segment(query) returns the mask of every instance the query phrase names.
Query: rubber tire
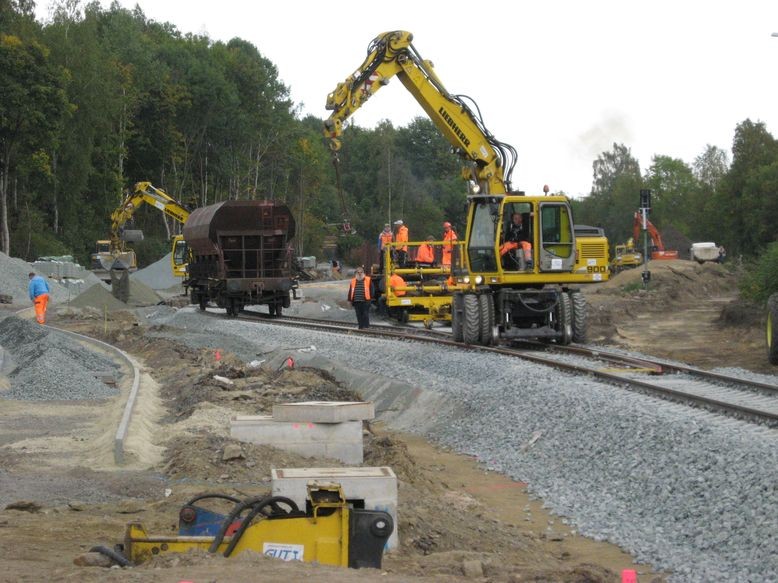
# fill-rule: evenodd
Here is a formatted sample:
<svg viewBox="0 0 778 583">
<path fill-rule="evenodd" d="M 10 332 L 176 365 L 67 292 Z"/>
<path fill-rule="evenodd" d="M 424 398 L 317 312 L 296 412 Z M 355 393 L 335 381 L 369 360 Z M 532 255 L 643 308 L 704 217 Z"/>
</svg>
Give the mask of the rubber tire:
<svg viewBox="0 0 778 583">
<path fill-rule="evenodd" d="M 570 295 L 572 306 L 572 327 L 573 333 L 572 338 L 572 342 L 582 344 L 587 343 L 588 333 L 588 311 L 587 302 L 584 294 L 579 291 L 571 291 Z"/>
<path fill-rule="evenodd" d="M 409 315 L 409 310 L 403 308 L 400 312 L 398 320 L 401 324 L 408 324 L 410 313 Z"/>
<path fill-rule="evenodd" d="M 267 304 L 268 309 L 268 313 L 270 317 L 275 317 L 276 315 L 276 305 L 272 302 Z"/>
<path fill-rule="evenodd" d="M 774 294 L 768 299 L 767 306 L 766 334 L 768 358 L 769 362 L 774 365 L 778 365 L 778 294 Z"/>
<path fill-rule="evenodd" d="M 480 332 L 479 343 L 484 346 L 488 346 L 493 344 L 493 339 L 492 332 L 494 325 L 494 308 L 493 299 L 491 293 L 483 293 L 478 295 L 480 324 Z"/>
<path fill-rule="evenodd" d="M 452 314 L 452 318 L 451 322 L 452 328 L 452 336 L 454 341 L 459 343 L 463 342 L 464 297 L 463 292 L 455 292 L 452 297 L 452 304 L 451 308 Z"/>
<path fill-rule="evenodd" d="M 478 295 L 471 293 L 464 293 L 464 311 L 463 334 L 463 340 L 465 344 L 479 345 L 481 329 L 479 302 Z"/>
<path fill-rule="evenodd" d="M 569 295 L 565 292 L 561 292 L 559 298 L 559 302 L 556 309 L 558 320 L 560 324 L 562 335 L 558 338 L 557 342 L 562 345 L 569 345 L 572 340 L 573 333 L 572 328 L 572 301 Z"/>
</svg>

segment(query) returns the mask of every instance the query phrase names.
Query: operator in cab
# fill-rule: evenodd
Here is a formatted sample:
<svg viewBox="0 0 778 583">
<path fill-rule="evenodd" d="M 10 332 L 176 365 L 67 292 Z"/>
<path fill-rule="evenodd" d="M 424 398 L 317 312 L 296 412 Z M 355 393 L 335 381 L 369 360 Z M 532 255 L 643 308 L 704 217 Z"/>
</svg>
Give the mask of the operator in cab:
<svg viewBox="0 0 778 583">
<path fill-rule="evenodd" d="M 532 269 L 532 244 L 528 241 L 529 237 L 528 230 L 524 227 L 522 213 L 514 212 L 511 216 L 511 222 L 508 226 L 503 244 L 500 248 L 500 256 L 502 257 L 510 251 L 521 248 L 525 265 L 527 269 Z"/>
</svg>

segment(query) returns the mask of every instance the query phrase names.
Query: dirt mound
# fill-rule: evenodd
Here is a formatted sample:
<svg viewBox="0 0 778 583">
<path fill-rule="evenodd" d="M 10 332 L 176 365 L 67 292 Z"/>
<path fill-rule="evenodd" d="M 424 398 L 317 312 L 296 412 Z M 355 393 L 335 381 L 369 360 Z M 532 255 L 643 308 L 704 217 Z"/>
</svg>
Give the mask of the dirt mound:
<svg viewBox="0 0 778 583">
<path fill-rule="evenodd" d="M 163 472 L 173 478 L 219 483 L 223 482 L 253 484 L 260 482 L 270 482 L 271 468 L 296 467 L 321 467 L 322 460 L 317 460 L 271 447 L 241 442 L 237 440 L 208 433 L 198 435 L 179 435 L 168 442 L 164 461 Z M 230 445 L 237 445 L 241 451 L 241 457 L 224 460 L 224 449 Z M 326 460 L 326 465 L 339 467 L 344 464 L 334 460 Z"/>
<path fill-rule="evenodd" d="M 626 270 L 612 277 L 606 282 L 583 287 L 587 296 L 595 298 L 599 295 L 626 297 L 630 296 L 649 295 L 654 299 L 693 301 L 724 295 L 736 294 L 738 278 L 736 273 L 724 265 L 709 262 L 701 265 L 695 262 L 681 259 L 668 261 L 649 261 L 650 280 L 646 289 L 643 289 L 642 276 L 643 271 L 642 267 Z M 651 305 L 657 308 L 657 302 L 652 301 Z"/>
<path fill-rule="evenodd" d="M 273 404 L 302 401 L 359 401 L 362 397 L 343 387 L 324 371 L 309 368 L 289 369 L 274 371 L 258 368 L 252 369 L 231 363 L 224 363 L 184 383 L 169 383 L 163 393 L 164 397 L 171 400 L 175 418 L 184 419 L 193 414 L 199 404 L 206 402 L 219 406 L 234 408 L 238 407 L 242 414 L 270 414 Z M 213 378 L 217 376 L 231 379 L 231 384 Z"/>
</svg>

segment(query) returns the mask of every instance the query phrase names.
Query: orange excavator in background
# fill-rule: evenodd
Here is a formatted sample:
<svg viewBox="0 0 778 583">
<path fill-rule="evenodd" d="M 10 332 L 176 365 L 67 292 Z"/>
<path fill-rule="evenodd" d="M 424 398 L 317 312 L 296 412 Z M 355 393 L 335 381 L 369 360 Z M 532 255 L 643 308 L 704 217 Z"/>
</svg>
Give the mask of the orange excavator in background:
<svg viewBox="0 0 778 583">
<path fill-rule="evenodd" d="M 651 240 L 651 259 L 656 260 L 667 260 L 678 259 L 679 255 L 678 250 L 665 250 L 660 233 L 652 223 L 647 218 L 646 223 L 646 227 Z M 636 243 L 641 240 L 640 236 L 642 228 L 642 222 L 640 213 L 636 212 L 634 215 L 633 226 L 633 238 Z"/>
</svg>

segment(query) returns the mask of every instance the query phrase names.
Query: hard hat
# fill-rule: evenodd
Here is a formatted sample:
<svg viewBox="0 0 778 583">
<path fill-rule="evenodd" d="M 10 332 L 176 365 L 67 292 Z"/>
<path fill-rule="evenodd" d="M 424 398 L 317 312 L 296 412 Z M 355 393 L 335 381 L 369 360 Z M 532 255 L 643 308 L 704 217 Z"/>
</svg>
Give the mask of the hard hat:
<svg viewBox="0 0 778 583">
<path fill-rule="evenodd" d="M 390 228 L 391 225 L 388 223 L 387 222 L 384 226 L 384 228 Z"/>
<path fill-rule="evenodd" d="M 403 221 L 404 220 L 396 220 L 394 223 L 394 225 L 400 225 L 404 224 Z"/>
<path fill-rule="evenodd" d="M 445 228 L 449 228 L 451 227 L 451 223 L 449 222 L 444 222 L 442 226 Z"/>
</svg>

